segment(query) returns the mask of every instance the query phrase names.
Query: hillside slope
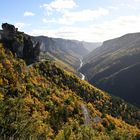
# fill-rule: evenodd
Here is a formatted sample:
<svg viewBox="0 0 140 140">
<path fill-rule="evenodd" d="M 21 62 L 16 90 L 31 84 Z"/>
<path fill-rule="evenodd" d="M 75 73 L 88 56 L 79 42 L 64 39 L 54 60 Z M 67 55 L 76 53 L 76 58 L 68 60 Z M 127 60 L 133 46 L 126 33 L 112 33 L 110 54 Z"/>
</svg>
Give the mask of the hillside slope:
<svg viewBox="0 0 140 140">
<path fill-rule="evenodd" d="M 113 80 L 113 87 L 111 83 L 112 79 L 116 79 L 119 75 L 115 75 L 124 69 L 126 69 L 140 62 L 140 33 L 132 33 L 134 34 L 129 34 L 122 36 L 122 37 L 110 40 L 104 42 L 102 46 L 96 49 L 87 56 L 84 60 L 85 65 L 83 66 L 81 70 L 86 76 L 89 82 L 106 91 L 114 95 L 119 96 L 123 98 L 127 101 L 129 101 L 134 104 L 140 107 L 140 103 L 138 98 L 136 97 L 139 97 L 139 93 L 136 91 L 139 91 L 140 83 L 138 82 L 140 78 L 136 72 L 135 74 L 136 69 L 134 67 L 128 71 L 123 71 L 123 74 L 121 79 L 125 79 L 121 82 L 121 86 L 118 80 Z M 134 88 L 130 88 L 130 83 L 129 85 L 127 81 L 131 81 L 132 77 L 138 77 L 132 82 L 131 83 L 131 87 L 135 87 L 135 91 Z M 103 84 L 107 82 L 109 84 Z M 132 75 L 130 77 L 130 74 L 134 74 Z M 102 82 L 103 80 L 105 82 L 103 83 Z M 119 94 L 118 91 L 117 93 L 119 87 Z M 134 97 L 130 99 L 130 97 Z M 112 86 L 111 88 L 109 87 Z"/>
<path fill-rule="evenodd" d="M 116 73 L 113 74 L 108 77 L 102 79 L 95 85 L 99 86 L 98 85 L 104 88 L 111 93 L 112 92 L 117 96 L 119 96 L 132 103 L 136 105 L 140 104 L 139 103 L 140 95 L 138 92 L 139 86 L 140 86 L 139 82 L 140 76 L 139 74 L 140 70 L 140 63 L 139 63 L 137 64 L 136 64 L 132 66 L 128 67 L 124 69 L 122 69 Z M 122 92 L 122 87 L 123 89 L 123 94 L 121 94 Z"/>
<path fill-rule="evenodd" d="M 84 139 L 96 140 L 101 139 L 105 139 L 109 140 L 116 139 L 125 139 L 134 140 L 139 137 L 140 131 L 137 127 L 139 127 L 139 110 L 133 106 L 128 104 L 122 100 L 118 98 L 112 97 L 108 94 L 92 86 L 85 81 L 80 80 L 77 76 L 71 74 L 63 70 L 50 61 L 40 62 L 34 64 L 30 66 L 26 66 L 23 60 L 14 57 L 11 52 L 0 44 L 0 139 L 27 139 L 40 140 L 54 139 L 58 140 L 67 139 L 79 140 Z M 84 115 L 82 111 L 83 105 L 88 111 L 90 115 L 90 120 L 88 124 L 85 121 Z M 98 122 L 94 120 L 96 117 L 100 118 Z"/>
<path fill-rule="evenodd" d="M 38 36 L 40 37 L 35 37 L 35 39 L 43 43 L 42 47 L 42 51 L 47 52 L 48 52 L 55 57 L 77 69 L 79 66 L 79 58 L 84 56 L 88 54 L 89 52 L 84 46 L 82 42 L 74 40 L 67 40 L 59 38 L 51 38 L 44 36 Z"/>
</svg>

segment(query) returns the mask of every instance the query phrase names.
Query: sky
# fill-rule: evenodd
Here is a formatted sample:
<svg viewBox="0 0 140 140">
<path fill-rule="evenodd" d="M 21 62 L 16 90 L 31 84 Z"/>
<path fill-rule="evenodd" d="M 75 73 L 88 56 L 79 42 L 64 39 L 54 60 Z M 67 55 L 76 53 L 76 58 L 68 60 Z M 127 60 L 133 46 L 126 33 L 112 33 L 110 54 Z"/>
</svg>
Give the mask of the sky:
<svg viewBox="0 0 140 140">
<path fill-rule="evenodd" d="M 94 42 L 102 42 L 106 40 L 118 37 L 128 33 L 140 32 L 140 0 L 3 0 L 0 4 L 0 24 L 7 22 L 7 23 L 14 24 L 19 30 L 34 36 L 43 35 L 51 37 L 59 38 L 72 39 L 83 41 Z"/>
</svg>

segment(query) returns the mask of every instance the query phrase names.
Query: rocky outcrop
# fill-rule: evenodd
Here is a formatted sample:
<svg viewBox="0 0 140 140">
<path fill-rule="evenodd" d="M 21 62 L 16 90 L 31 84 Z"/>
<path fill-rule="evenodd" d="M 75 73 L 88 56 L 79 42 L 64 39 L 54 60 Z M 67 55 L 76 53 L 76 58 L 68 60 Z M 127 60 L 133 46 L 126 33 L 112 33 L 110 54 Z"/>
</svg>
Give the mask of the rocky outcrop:
<svg viewBox="0 0 140 140">
<path fill-rule="evenodd" d="M 17 28 L 14 27 L 16 26 L 7 23 L 3 23 L 2 25 L 2 29 L 3 29 L 0 34 L 1 34 L 1 41 L 4 45 L 6 47 L 11 50 L 11 51 L 16 57 L 21 58 L 24 60 L 25 60 L 26 64 L 28 64 L 28 65 L 33 63 L 37 61 L 39 61 L 40 47 L 40 43 L 35 41 L 36 42 L 33 42 L 30 36 L 26 35 L 22 32 L 19 32 Z"/>
</svg>

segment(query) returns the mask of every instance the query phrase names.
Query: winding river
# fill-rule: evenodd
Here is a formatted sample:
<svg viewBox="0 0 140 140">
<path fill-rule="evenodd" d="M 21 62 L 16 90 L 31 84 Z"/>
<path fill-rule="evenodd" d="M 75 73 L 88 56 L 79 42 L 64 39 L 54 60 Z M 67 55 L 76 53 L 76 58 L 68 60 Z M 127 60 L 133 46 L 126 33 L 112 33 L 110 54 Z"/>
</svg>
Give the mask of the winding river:
<svg viewBox="0 0 140 140">
<path fill-rule="evenodd" d="M 79 65 L 78 72 L 79 70 L 83 65 L 83 63 L 82 58 L 83 60 L 82 56 L 80 59 L 79 57 L 80 63 L 80 67 Z M 81 80 L 85 80 L 85 75 L 80 72 L 79 72 L 81 76 Z"/>
</svg>

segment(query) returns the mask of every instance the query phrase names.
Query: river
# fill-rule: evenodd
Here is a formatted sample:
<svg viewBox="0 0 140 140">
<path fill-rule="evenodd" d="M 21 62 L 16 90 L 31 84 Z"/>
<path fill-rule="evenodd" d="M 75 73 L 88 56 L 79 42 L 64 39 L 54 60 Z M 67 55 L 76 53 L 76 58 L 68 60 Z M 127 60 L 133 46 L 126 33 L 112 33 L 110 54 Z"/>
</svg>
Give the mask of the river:
<svg viewBox="0 0 140 140">
<path fill-rule="evenodd" d="M 79 65 L 78 72 L 80 69 L 83 65 L 83 60 L 82 62 L 83 58 L 81 58 L 83 57 L 79 58 L 80 62 L 80 67 Z M 81 76 L 81 80 L 85 80 L 85 75 L 83 73 L 79 72 Z"/>
</svg>

